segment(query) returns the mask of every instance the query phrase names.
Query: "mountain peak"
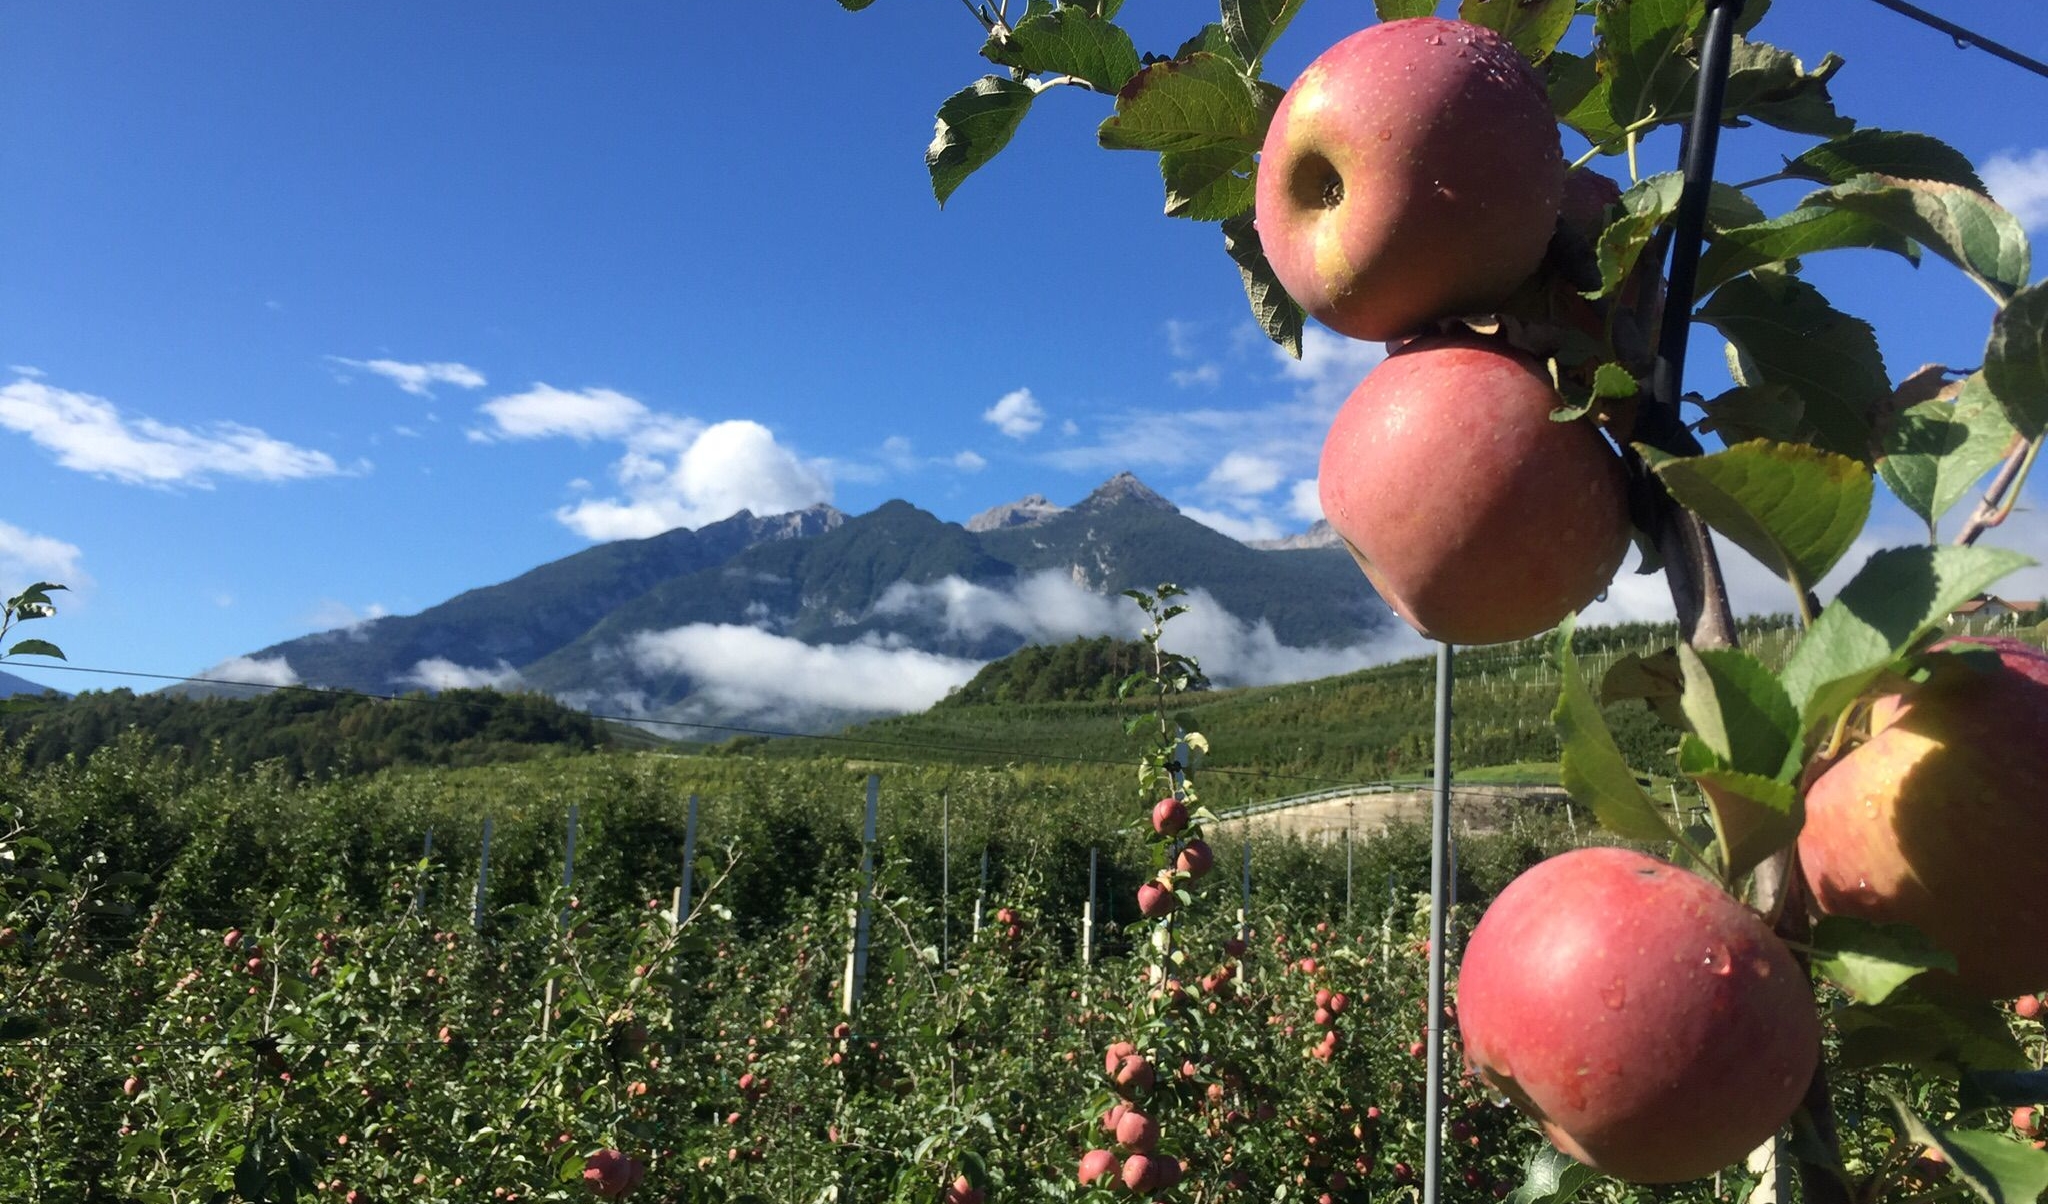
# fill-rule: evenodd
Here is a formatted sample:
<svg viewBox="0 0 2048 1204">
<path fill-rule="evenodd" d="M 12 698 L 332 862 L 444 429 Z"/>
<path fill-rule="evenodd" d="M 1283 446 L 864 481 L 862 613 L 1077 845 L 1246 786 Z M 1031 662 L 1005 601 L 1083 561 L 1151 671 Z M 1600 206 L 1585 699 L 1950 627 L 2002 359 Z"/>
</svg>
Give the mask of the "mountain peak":
<svg viewBox="0 0 2048 1204">
<path fill-rule="evenodd" d="M 1247 541 L 1248 546 L 1262 550 L 1289 550 L 1343 547 L 1343 540 L 1326 519 L 1319 519 L 1304 532 L 1282 538 Z"/>
<path fill-rule="evenodd" d="M 972 532 L 982 532 L 1017 527 L 1037 526 L 1065 512 L 1065 508 L 1053 504 L 1044 495 L 1032 493 L 1017 501 L 998 505 L 973 516 L 965 522 L 965 528 Z"/>
<path fill-rule="evenodd" d="M 1076 510 L 1099 509 L 1122 504 L 1133 503 L 1174 513 L 1179 512 L 1177 507 L 1142 482 L 1132 472 L 1124 471 L 1106 481 L 1075 507 Z"/>
</svg>

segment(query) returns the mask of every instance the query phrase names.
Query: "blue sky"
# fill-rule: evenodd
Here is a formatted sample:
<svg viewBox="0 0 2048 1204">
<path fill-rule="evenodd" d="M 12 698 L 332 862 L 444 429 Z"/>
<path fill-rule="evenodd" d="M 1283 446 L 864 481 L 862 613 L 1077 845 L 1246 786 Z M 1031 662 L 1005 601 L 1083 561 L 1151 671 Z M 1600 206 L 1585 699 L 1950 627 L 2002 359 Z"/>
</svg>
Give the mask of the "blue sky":
<svg viewBox="0 0 2048 1204">
<path fill-rule="evenodd" d="M 1313 331 L 1306 362 L 1284 363 L 1253 331 L 1214 227 L 1163 218 L 1154 158 L 1094 148 L 1105 100 L 1065 88 L 1043 98 L 1008 151 L 938 210 L 921 162 L 937 103 L 984 72 L 971 17 L 943 0 L 883 0 L 855 15 L 826 0 L 561 5 L 510 1 L 491 5 L 0 5 L 0 137 L 11 185 L 0 192 L 0 442 L 10 486 L 0 507 L 0 579 L 54 578 L 76 587 L 46 635 L 81 664 L 179 673 L 372 614 L 410 612 L 605 539 L 825 499 L 852 513 L 903 496 L 949 520 L 1034 491 L 1066 504 L 1123 468 L 1233 534 L 1276 534 L 1304 527 L 1322 424 L 1377 352 Z M 2039 239 L 2048 229 L 2048 84 L 1861 0 L 1780 3 L 1759 34 L 1813 60 L 1832 48 L 1850 60 L 1834 86 L 1840 109 L 1869 125 L 1928 130 L 1972 155 Z M 1838 305 L 1875 322 L 1894 378 L 1926 361 L 1975 364 L 1991 312 L 1982 294 L 1937 260 L 1917 271 L 1872 252 L 1810 264 Z M 1367 16 L 1359 0 L 1313 0 L 1269 61 L 1281 82 Z M 1950 1 L 1941 11 L 2048 58 L 2036 0 Z M 1206 4 L 1130 4 L 1140 48 L 1167 50 L 1213 12 Z M 1751 129 L 1726 135 L 1724 179 L 1762 174 L 1802 144 Z M 1691 385 L 1717 391 L 1718 339 L 1700 332 Z M 1654 613 L 1657 590 L 1622 589 L 1607 614 Z M 2027 514 L 2003 540 L 2048 552 L 2040 522 Z M 25 668 L 23 674 L 70 690 L 111 683 Z M 1775 608 L 1768 584 L 1739 569 L 1743 597 Z M 1645 171 L 1669 166 L 1674 151 L 1661 140 L 1645 149 Z M 1767 208 L 1790 207 L 1797 185 L 1762 193 Z M 1883 530 L 1908 539 L 1913 529 L 1888 511 Z"/>
</svg>

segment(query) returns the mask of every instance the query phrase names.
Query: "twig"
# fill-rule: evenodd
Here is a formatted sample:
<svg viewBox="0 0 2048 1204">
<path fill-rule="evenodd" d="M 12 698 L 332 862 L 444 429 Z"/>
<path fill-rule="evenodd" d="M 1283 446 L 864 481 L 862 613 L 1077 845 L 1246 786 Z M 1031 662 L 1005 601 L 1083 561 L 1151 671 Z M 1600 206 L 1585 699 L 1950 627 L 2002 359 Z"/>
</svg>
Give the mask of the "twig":
<svg viewBox="0 0 2048 1204">
<path fill-rule="evenodd" d="M 2041 448 L 2043 437 L 2039 436 L 2030 441 L 2022 441 L 2010 451 L 1969 521 L 1954 540 L 1955 546 L 1970 546 L 1987 530 L 2003 523 L 2016 505 L 2026 478 Z"/>
</svg>

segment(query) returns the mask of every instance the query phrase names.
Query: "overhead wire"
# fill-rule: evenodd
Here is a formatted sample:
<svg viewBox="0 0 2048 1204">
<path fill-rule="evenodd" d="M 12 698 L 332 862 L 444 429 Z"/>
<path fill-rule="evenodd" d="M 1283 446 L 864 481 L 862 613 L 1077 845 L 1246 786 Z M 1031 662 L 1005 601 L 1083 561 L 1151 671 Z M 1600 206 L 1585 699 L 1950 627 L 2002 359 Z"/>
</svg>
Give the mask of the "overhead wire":
<svg viewBox="0 0 2048 1204">
<path fill-rule="evenodd" d="M 1871 0 L 1876 4 L 1948 35 L 1960 50 L 1976 49 L 1992 55 L 2048 79 L 2048 64 L 1903 0 Z"/>
</svg>

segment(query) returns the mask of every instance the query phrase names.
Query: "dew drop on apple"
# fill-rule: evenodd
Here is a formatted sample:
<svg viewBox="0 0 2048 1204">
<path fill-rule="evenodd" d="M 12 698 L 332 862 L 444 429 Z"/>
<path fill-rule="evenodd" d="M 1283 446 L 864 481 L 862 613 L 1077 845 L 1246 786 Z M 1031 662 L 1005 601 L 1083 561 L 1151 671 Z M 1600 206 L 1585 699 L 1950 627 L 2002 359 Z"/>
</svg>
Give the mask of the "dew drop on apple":
<svg viewBox="0 0 2048 1204">
<path fill-rule="evenodd" d="M 1601 992 L 1602 999 L 1611 1010 L 1620 1010 L 1626 1005 L 1626 985 L 1622 979 L 1618 977 L 1612 980 Z"/>
<path fill-rule="evenodd" d="M 1732 970 L 1732 960 L 1728 947 L 1717 942 L 1706 951 L 1702 964 L 1712 974 L 1722 977 L 1728 976 Z"/>
</svg>

